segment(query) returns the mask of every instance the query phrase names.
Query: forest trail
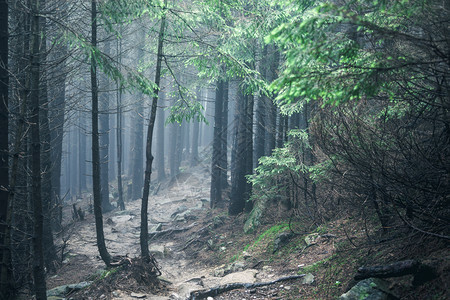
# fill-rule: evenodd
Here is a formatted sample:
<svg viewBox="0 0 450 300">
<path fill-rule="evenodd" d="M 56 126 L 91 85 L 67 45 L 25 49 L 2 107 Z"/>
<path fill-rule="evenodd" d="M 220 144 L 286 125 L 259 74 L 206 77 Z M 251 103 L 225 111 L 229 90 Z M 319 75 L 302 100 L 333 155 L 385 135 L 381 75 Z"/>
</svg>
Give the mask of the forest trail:
<svg viewBox="0 0 450 300">
<path fill-rule="evenodd" d="M 105 299 L 136 299 L 144 296 L 148 299 L 187 299 L 192 291 L 207 289 L 230 283 L 243 283 L 266 282 L 285 276 L 296 275 L 295 269 L 274 271 L 270 268 L 256 268 L 255 264 L 236 262 L 230 266 L 224 266 L 225 248 L 235 252 L 243 249 L 233 249 L 233 241 L 227 239 L 227 232 L 231 229 L 223 224 L 220 216 L 214 216 L 209 208 L 209 195 L 210 175 L 206 166 L 199 165 L 177 176 L 160 189 L 157 195 L 151 196 L 149 200 L 149 233 L 161 229 L 164 234 L 151 238 L 149 248 L 158 261 L 164 281 L 169 282 L 167 291 L 161 291 L 158 295 L 142 292 L 141 287 L 117 286 L 110 293 L 104 292 Z M 100 275 L 105 266 L 98 254 L 93 217 L 90 213 L 84 221 L 77 221 L 64 236 L 68 238 L 63 265 L 56 275 L 49 278 L 48 289 L 58 286 L 86 281 L 96 273 Z M 107 248 L 112 256 L 140 257 L 139 243 L 140 225 L 140 200 L 130 202 L 126 202 L 126 211 L 115 210 L 104 215 L 104 229 Z M 277 293 L 270 287 L 265 287 L 266 292 Z M 253 295 L 252 299 L 264 299 L 265 296 L 258 297 Z M 234 299 L 231 295 L 227 297 L 214 299 Z M 90 299 L 88 295 L 83 295 L 81 299 Z M 79 299 L 80 290 L 73 299 Z M 170 229 L 182 229 L 171 233 Z M 243 299 L 239 294 L 236 299 Z"/>
</svg>

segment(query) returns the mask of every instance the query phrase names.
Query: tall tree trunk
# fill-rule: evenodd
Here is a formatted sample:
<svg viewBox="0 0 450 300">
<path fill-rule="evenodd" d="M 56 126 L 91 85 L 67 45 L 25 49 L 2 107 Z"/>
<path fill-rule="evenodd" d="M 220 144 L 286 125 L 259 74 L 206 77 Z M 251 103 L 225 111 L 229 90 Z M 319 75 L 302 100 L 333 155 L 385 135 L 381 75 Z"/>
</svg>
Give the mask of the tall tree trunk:
<svg viewBox="0 0 450 300">
<path fill-rule="evenodd" d="M 259 158 L 265 155 L 265 146 L 266 130 L 267 108 L 267 103 L 269 100 L 267 96 L 261 94 L 258 98 L 257 96 L 255 115 L 256 123 L 254 153 L 254 168 L 258 165 Z M 263 78 L 267 78 L 267 73 L 268 73 L 266 61 L 267 59 L 267 50 L 268 46 L 264 46 L 262 56 L 262 60 L 259 64 L 259 70 Z"/>
<path fill-rule="evenodd" d="M 221 170 L 220 161 L 222 157 L 222 147 L 223 137 L 222 139 L 223 129 L 222 125 L 223 119 L 223 110 L 224 88 L 224 82 L 221 78 L 217 82 L 215 101 L 214 125 L 213 146 L 212 162 L 211 173 L 210 202 L 211 209 L 215 207 L 222 202 L 222 185 Z"/>
<path fill-rule="evenodd" d="M 107 250 L 105 243 L 103 228 L 102 203 L 100 181 L 100 158 L 99 139 L 98 116 L 99 112 L 98 101 L 97 68 L 95 58 L 91 57 L 91 82 L 92 104 L 92 153 L 93 175 L 93 183 L 94 211 L 96 228 L 97 244 L 100 255 L 105 264 L 109 266 L 111 262 L 111 258 Z M 92 6 L 91 11 L 91 32 L 92 36 L 91 43 L 95 49 L 97 46 L 97 5 L 96 0 L 91 1 Z"/>
<path fill-rule="evenodd" d="M 33 212 L 34 226 L 32 242 L 33 246 L 33 271 L 35 294 L 37 300 L 46 299 L 46 286 L 44 266 L 43 239 L 43 207 L 41 189 L 41 145 L 39 125 L 40 125 L 40 103 L 39 99 L 40 77 L 40 52 L 41 38 L 40 19 L 39 15 L 40 9 L 40 0 L 32 0 L 31 5 L 31 88 L 30 94 L 31 117 L 32 159 L 32 190 Z"/>
<path fill-rule="evenodd" d="M 152 145 L 153 131 L 155 122 L 159 89 L 160 85 L 161 70 L 163 43 L 166 18 L 166 14 L 167 0 L 164 0 L 163 12 L 158 39 L 157 58 L 155 76 L 155 86 L 150 115 L 150 119 L 147 132 L 146 151 L 146 163 L 144 185 L 141 210 L 141 227 L 140 238 L 141 256 L 144 261 L 150 261 L 150 255 L 148 247 L 148 201 L 152 168 L 153 155 L 152 154 Z"/>
<path fill-rule="evenodd" d="M 125 206 L 123 196 L 122 170 L 122 151 L 123 147 L 122 142 L 122 87 L 118 82 L 117 87 L 117 93 L 116 97 L 117 101 L 116 106 L 117 104 L 116 121 L 116 129 L 117 143 L 116 141 L 117 149 L 117 170 L 118 192 L 118 204 L 121 210 L 125 210 Z M 119 58 L 119 63 L 121 63 L 122 44 L 122 40 L 120 38 L 117 45 L 117 51 Z"/>
<path fill-rule="evenodd" d="M 9 46 L 8 35 L 8 0 L 0 0 L 0 129 L 1 127 L 0 136 L 0 259 L 1 263 L 0 288 L 0 299 L 8 299 L 11 290 L 10 285 L 11 272 L 10 253 L 10 231 L 9 227 L 10 223 L 9 194 L 9 184 L 8 163 L 9 159 L 8 136 L 9 132 L 8 128 L 8 95 L 9 85 L 8 62 L 8 50 Z"/>
<path fill-rule="evenodd" d="M 132 132 L 132 148 L 131 155 L 132 163 L 131 161 L 132 169 L 132 199 L 134 200 L 139 199 L 142 195 L 142 190 L 144 182 L 144 169 L 143 171 L 144 161 L 143 157 L 144 139 L 143 135 L 144 133 L 144 107 L 143 105 L 144 95 L 139 92 L 138 97 L 139 100 L 135 102 L 135 110 L 133 113 L 133 128 L 131 128 Z M 142 29 L 140 33 L 140 37 L 141 43 L 138 48 L 136 61 L 139 61 L 145 58 L 145 54 L 144 50 L 146 37 L 145 31 Z"/>
<path fill-rule="evenodd" d="M 276 125 L 277 113 L 277 109 L 274 103 L 272 98 L 266 98 L 266 107 L 267 121 L 266 128 L 267 128 L 266 132 L 266 136 L 265 141 L 266 139 L 265 155 L 271 155 L 273 150 L 276 146 L 276 135 L 277 129 Z M 270 69 L 266 74 L 268 83 L 276 79 L 277 75 L 277 71 L 279 62 L 279 53 L 278 49 L 274 49 L 274 53 L 270 57 Z"/>
<path fill-rule="evenodd" d="M 39 98 L 40 102 L 40 127 L 42 147 L 41 156 L 42 184 L 42 195 L 44 219 L 44 228 L 43 241 L 45 266 L 47 270 L 52 272 L 56 271 L 57 256 L 53 238 L 53 234 L 51 222 L 52 218 L 51 213 L 52 208 L 51 189 L 51 177 L 52 169 L 50 148 L 51 136 L 50 138 L 49 116 L 48 83 L 47 70 L 41 68 L 40 94 Z M 41 17 L 41 31 L 43 32 L 42 36 L 41 49 L 40 51 L 41 55 L 41 64 L 46 65 L 47 57 L 47 49 L 46 45 L 47 39 L 47 32 L 46 19 Z M 43 6 L 45 2 L 41 0 L 41 5 Z"/>
<path fill-rule="evenodd" d="M 228 171 L 228 109 L 229 81 L 227 80 L 223 84 L 224 86 L 223 91 L 224 89 L 223 96 L 223 103 L 222 108 L 223 106 L 222 117 L 222 129 L 221 154 L 219 164 L 220 162 L 221 182 L 221 186 L 223 190 L 229 186 L 227 173 Z"/>
<path fill-rule="evenodd" d="M 109 200 L 109 145 L 110 141 L 109 136 L 109 91 L 110 87 L 109 84 L 109 80 L 106 75 L 101 75 L 101 82 L 103 91 L 99 95 L 99 101 L 100 109 L 99 120 L 100 128 L 99 132 L 100 144 L 100 176 L 102 207 L 102 211 L 105 212 L 111 211 L 113 208 Z M 104 51 L 106 55 L 110 55 L 110 42 L 106 40 L 105 44 Z"/>
<path fill-rule="evenodd" d="M 249 198 L 251 191 L 251 187 L 244 176 L 252 173 L 253 144 L 252 139 L 253 115 L 253 95 L 245 95 L 243 90 L 239 87 L 237 98 L 238 103 L 236 108 L 235 121 L 237 128 L 235 132 L 236 137 L 235 148 L 233 156 L 235 161 L 233 164 L 232 173 L 232 178 L 231 193 L 229 211 L 230 215 L 236 215 L 242 212 L 244 208 L 251 209 L 247 201 Z"/>
<path fill-rule="evenodd" d="M 50 89 L 53 101 L 50 104 L 50 137 L 51 145 L 50 149 L 52 163 L 53 161 L 51 184 L 52 189 L 51 194 L 51 201 L 54 211 L 52 219 L 52 226 L 57 231 L 61 230 L 62 214 L 61 183 L 62 153 L 64 129 L 65 107 L 65 92 L 66 70 L 65 62 L 62 61 L 59 66 L 49 74 L 51 77 L 52 85 L 50 85 Z M 59 59 L 65 57 L 67 53 L 67 47 L 64 43 L 59 46 L 57 58 Z M 86 162 L 80 160 L 80 162 L 84 167 Z M 85 148 L 79 149 L 85 153 Z M 84 183 L 86 183 L 86 179 L 84 176 Z M 85 135 L 83 140 L 86 140 Z"/>
<path fill-rule="evenodd" d="M 199 125 L 200 125 L 198 121 L 194 119 L 193 122 L 193 127 L 192 140 L 191 147 L 192 145 L 191 154 L 191 160 L 190 165 L 193 166 L 197 165 L 198 163 L 199 158 L 198 154 L 199 140 Z M 201 101 L 201 90 L 199 86 L 197 86 L 196 91 L 196 97 L 197 101 Z"/>
<path fill-rule="evenodd" d="M 157 112 L 156 123 L 157 121 L 157 132 L 156 155 L 156 168 L 158 176 L 158 181 L 162 181 L 166 178 L 165 169 L 165 161 L 164 163 L 165 156 L 164 145 L 165 141 L 164 130 L 164 120 L 165 114 L 163 109 L 158 109 Z M 159 94 L 159 102 L 162 103 L 165 99 L 165 93 L 161 91 Z"/>
</svg>

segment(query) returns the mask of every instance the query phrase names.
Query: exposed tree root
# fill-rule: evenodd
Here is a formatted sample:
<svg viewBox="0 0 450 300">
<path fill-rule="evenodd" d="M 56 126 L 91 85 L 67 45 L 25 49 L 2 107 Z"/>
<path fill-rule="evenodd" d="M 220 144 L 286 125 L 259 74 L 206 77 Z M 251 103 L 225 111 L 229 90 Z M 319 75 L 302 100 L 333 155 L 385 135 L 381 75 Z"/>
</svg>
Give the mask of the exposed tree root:
<svg viewBox="0 0 450 300">
<path fill-rule="evenodd" d="M 285 281 L 297 279 L 301 278 L 305 276 L 305 274 L 300 274 L 302 275 L 297 275 L 282 277 L 273 281 L 266 282 L 252 283 L 234 283 L 228 284 L 221 286 L 216 287 L 206 290 L 194 291 L 190 293 L 189 300 L 193 300 L 204 299 L 208 297 L 213 297 L 231 290 L 244 288 L 249 289 L 266 286 Z"/>
</svg>

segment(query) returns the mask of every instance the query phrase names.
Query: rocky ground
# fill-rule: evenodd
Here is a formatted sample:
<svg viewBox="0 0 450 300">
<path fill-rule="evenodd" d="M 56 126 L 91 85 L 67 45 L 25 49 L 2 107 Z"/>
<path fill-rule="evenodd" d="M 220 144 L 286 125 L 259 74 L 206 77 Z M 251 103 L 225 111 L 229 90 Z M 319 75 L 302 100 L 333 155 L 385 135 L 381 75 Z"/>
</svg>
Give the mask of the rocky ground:
<svg viewBox="0 0 450 300">
<path fill-rule="evenodd" d="M 126 211 L 115 210 L 104 215 L 104 229 L 107 247 L 111 255 L 127 259 L 131 264 L 106 271 L 97 251 L 93 215 L 87 212 L 85 220 L 70 224 L 58 237 L 58 242 L 64 245 L 61 268 L 47 279 L 50 299 L 246 299 L 331 299 L 341 294 L 354 284 L 351 279 L 359 263 L 352 251 L 336 256 L 336 252 L 352 232 L 343 234 L 339 229 L 343 222 L 337 222 L 302 235 L 292 234 L 286 223 L 274 223 L 261 226 L 260 230 L 252 234 L 244 234 L 242 229 L 245 216 L 229 217 L 225 209 L 209 209 L 209 175 L 207 166 L 200 166 L 190 169 L 160 186 L 157 195 L 151 196 L 149 205 L 150 249 L 158 262 L 162 275 L 155 281 L 146 279 L 139 270 L 140 201 L 126 202 Z M 84 200 L 76 203 L 79 208 L 89 211 L 89 195 Z M 343 277 L 350 278 L 345 283 Z M 70 214 L 71 205 L 66 211 Z"/>
</svg>

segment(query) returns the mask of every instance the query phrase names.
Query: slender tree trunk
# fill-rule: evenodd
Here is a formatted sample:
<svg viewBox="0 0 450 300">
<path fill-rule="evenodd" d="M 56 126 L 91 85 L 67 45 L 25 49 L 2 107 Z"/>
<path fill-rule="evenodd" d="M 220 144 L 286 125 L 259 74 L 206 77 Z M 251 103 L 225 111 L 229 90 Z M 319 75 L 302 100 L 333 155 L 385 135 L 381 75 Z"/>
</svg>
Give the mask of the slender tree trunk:
<svg viewBox="0 0 450 300">
<path fill-rule="evenodd" d="M 34 226 L 32 242 L 33 246 L 33 271 L 35 294 L 37 300 L 46 299 L 46 286 L 44 266 L 43 239 L 44 228 L 43 227 L 43 207 L 41 189 L 41 145 L 39 125 L 40 125 L 40 103 L 39 99 L 40 77 L 40 56 L 41 34 L 40 23 L 41 21 L 39 16 L 40 4 L 39 0 L 33 0 L 31 4 L 32 19 L 31 20 L 31 92 L 30 96 L 31 102 L 31 120 L 32 154 L 32 191 Z"/>
<path fill-rule="evenodd" d="M 11 214 L 9 202 L 9 182 L 8 165 L 9 159 L 8 136 L 9 132 L 8 127 L 8 95 L 9 85 L 8 62 L 8 50 L 9 46 L 8 35 L 8 0 L 0 0 L 0 129 L 1 127 L 0 135 L 0 259 L 1 263 L 0 290 L 0 299 L 8 299 L 11 291 L 10 284 L 11 273 L 10 250 L 10 216 Z"/>
<path fill-rule="evenodd" d="M 100 181 L 100 160 L 99 139 L 98 116 L 99 112 L 98 101 L 97 69 L 96 65 L 96 61 L 93 56 L 91 59 L 91 82 L 92 104 L 92 153 L 93 175 L 93 187 L 94 207 L 94 211 L 96 228 L 97 244 L 101 258 L 108 267 L 111 262 L 111 258 L 107 250 L 105 243 L 103 228 L 102 203 Z M 93 47 L 97 48 L 97 5 L 96 0 L 91 2 L 92 7 L 91 10 L 91 30 L 92 38 L 91 43 Z"/>
<path fill-rule="evenodd" d="M 265 148 L 266 128 L 267 110 L 266 106 L 269 99 L 264 95 L 257 96 L 255 116 L 256 122 L 254 153 L 254 168 L 258 165 L 259 158 L 265 155 Z M 268 46 L 264 46 L 262 56 L 262 60 L 259 65 L 259 70 L 261 74 L 264 78 L 267 78 L 267 74 L 268 72 L 266 64 L 267 56 L 267 50 Z"/>
<path fill-rule="evenodd" d="M 54 211 L 52 219 L 52 225 L 54 229 L 58 231 L 61 229 L 62 215 L 61 190 L 61 179 L 62 157 L 65 109 L 65 92 L 66 70 L 65 62 L 64 61 L 60 63 L 59 67 L 50 74 L 52 83 L 50 86 L 51 93 L 53 100 L 50 104 L 50 137 L 51 145 L 50 149 L 51 153 L 51 159 L 53 163 L 51 183 L 52 188 L 51 195 L 51 201 Z M 58 52 L 58 58 L 66 56 L 67 50 L 67 46 L 63 43 Z M 80 144 L 80 151 L 85 152 L 86 147 L 84 142 L 84 146 Z M 85 160 L 79 162 L 85 167 Z M 84 176 L 84 183 L 86 183 L 86 179 Z M 85 135 L 83 140 L 86 140 Z"/>
<path fill-rule="evenodd" d="M 99 93 L 99 101 L 100 109 L 99 120 L 100 128 L 99 132 L 100 146 L 100 174 L 102 206 L 102 212 L 110 212 L 113 208 L 110 203 L 109 196 L 109 145 L 110 141 L 109 136 L 109 87 L 109 80 L 106 75 L 101 75 L 101 81 L 103 92 Z M 110 55 L 110 42 L 106 41 L 104 50 L 105 54 Z"/>
<path fill-rule="evenodd" d="M 211 173 L 210 202 L 211 208 L 215 208 L 218 204 L 222 202 L 222 185 L 221 170 L 220 161 L 222 154 L 222 147 L 223 137 L 222 139 L 223 129 L 222 125 L 223 117 L 223 109 L 224 87 L 224 81 L 220 79 L 217 82 L 215 101 L 214 125 L 213 146 L 212 162 Z"/>
<path fill-rule="evenodd" d="M 221 181 L 221 185 L 222 189 L 229 187 L 227 174 L 228 170 L 228 103 L 229 81 L 227 80 L 223 84 L 224 86 L 223 91 L 224 89 L 223 96 L 223 103 L 222 108 L 223 106 L 222 117 L 222 128 L 221 155 L 219 163 L 220 163 Z"/>
<path fill-rule="evenodd" d="M 144 141 L 143 133 L 144 135 L 144 121 L 143 117 L 144 113 L 144 107 L 143 105 L 144 95 L 140 93 L 138 95 L 138 100 L 135 104 L 135 110 L 133 116 L 133 128 L 131 128 L 132 132 L 132 147 L 131 156 L 132 160 L 131 164 L 132 168 L 132 199 L 134 200 L 139 199 L 142 195 L 142 190 L 144 182 L 144 172 L 143 168 L 144 164 L 144 155 L 143 151 L 144 144 L 143 139 Z M 144 30 L 141 30 L 140 35 L 141 44 L 140 44 L 137 52 L 138 56 L 136 59 L 138 60 L 144 59 L 145 55 L 144 49 L 145 45 L 145 39 L 146 35 Z"/>
<path fill-rule="evenodd" d="M 199 125 L 200 125 L 198 121 L 194 119 L 193 124 L 192 143 L 191 142 L 192 147 L 191 152 L 191 161 L 189 165 L 194 166 L 198 164 L 199 157 L 198 157 L 199 137 Z M 197 101 L 201 101 L 201 91 L 200 87 L 197 86 L 196 91 L 196 97 Z"/>
<path fill-rule="evenodd" d="M 277 109 L 272 98 L 267 98 L 266 106 L 267 120 L 266 140 L 266 144 L 265 155 L 271 155 L 273 150 L 276 146 L 276 135 L 277 129 L 276 125 L 277 113 Z M 276 79 L 277 75 L 277 71 L 279 62 L 279 51 L 276 49 L 274 49 L 274 53 L 271 55 L 271 59 L 270 70 L 266 73 L 268 82 L 271 82 Z"/>
<path fill-rule="evenodd" d="M 158 180 L 159 182 L 163 181 L 166 177 L 165 170 L 165 165 L 164 161 L 165 157 L 164 145 L 165 141 L 164 130 L 164 119 L 165 115 L 163 109 L 158 109 L 157 112 L 156 123 L 157 121 L 157 132 L 156 155 L 156 168 L 158 176 Z M 165 93 L 161 91 L 159 94 L 159 102 L 162 104 L 165 99 Z"/>
<path fill-rule="evenodd" d="M 141 210 L 141 229 L 140 236 L 141 256 L 144 261 L 150 261 L 150 255 L 148 247 L 148 201 L 151 177 L 153 156 L 152 153 L 152 145 L 153 131 L 155 122 L 159 89 L 160 85 L 161 69 L 164 32 L 165 29 L 167 0 L 164 0 L 163 14 L 161 21 L 160 29 L 158 39 L 157 58 L 155 76 L 155 82 L 154 97 L 153 97 L 147 134 L 146 151 L 146 163 L 144 185 Z"/>
<path fill-rule="evenodd" d="M 116 123 L 116 129 L 117 143 L 116 141 L 117 149 L 117 170 L 118 192 L 119 196 L 118 200 L 118 204 L 121 210 L 125 210 L 125 206 L 123 196 L 122 170 L 122 151 L 123 147 L 122 142 L 122 88 L 120 84 L 117 84 L 117 93 L 116 97 L 117 101 L 116 106 L 117 104 Z M 121 63 L 122 43 L 121 39 L 116 42 L 118 42 L 117 48 L 119 57 L 119 63 Z"/>
</svg>

